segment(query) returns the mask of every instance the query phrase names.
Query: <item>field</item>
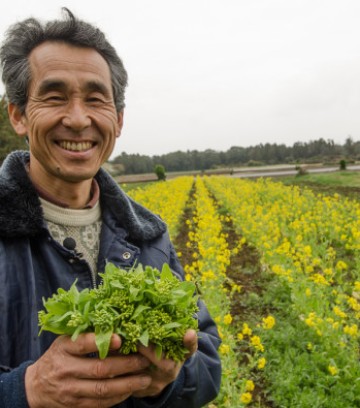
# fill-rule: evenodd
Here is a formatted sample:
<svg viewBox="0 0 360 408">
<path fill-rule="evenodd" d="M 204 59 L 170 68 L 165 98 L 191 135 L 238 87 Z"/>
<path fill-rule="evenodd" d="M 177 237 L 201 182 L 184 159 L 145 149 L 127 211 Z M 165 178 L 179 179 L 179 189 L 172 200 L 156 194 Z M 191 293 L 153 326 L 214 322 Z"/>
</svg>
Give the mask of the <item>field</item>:
<svg viewBox="0 0 360 408">
<path fill-rule="evenodd" d="M 220 395 L 207 408 L 271 407 L 276 408 L 345 408 L 360 407 L 359 323 L 360 309 L 360 204 L 357 198 L 360 173 L 350 174 L 328 176 L 328 181 L 299 178 L 291 178 L 279 180 L 261 179 L 253 181 L 222 176 L 195 177 L 183 176 L 170 181 L 140 185 L 128 190 L 129 195 L 160 215 L 167 222 L 171 236 L 184 267 L 187 279 L 198 282 L 202 296 L 217 324 L 222 340 L 220 351 L 224 370 Z"/>
</svg>

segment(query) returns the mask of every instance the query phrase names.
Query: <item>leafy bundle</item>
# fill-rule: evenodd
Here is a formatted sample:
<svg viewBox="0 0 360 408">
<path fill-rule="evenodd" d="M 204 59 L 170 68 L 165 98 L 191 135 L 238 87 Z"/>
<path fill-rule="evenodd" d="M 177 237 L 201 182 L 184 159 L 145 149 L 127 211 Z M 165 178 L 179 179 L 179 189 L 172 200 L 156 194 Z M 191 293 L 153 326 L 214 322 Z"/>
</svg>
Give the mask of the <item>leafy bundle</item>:
<svg viewBox="0 0 360 408">
<path fill-rule="evenodd" d="M 168 358 L 178 361 L 182 361 L 187 351 L 183 345 L 183 337 L 187 329 L 191 328 L 197 330 L 197 321 L 194 316 L 198 309 L 194 283 L 185 281 L 179 281 L 172 273 L 169 266 L 165 263 L 161 272 L 149 266 L 143 267 L 139 265 L 129 271 L 119 268 L 108 262 L 104 273 L 100 275 L 103 281 L 97 288 L 78 291 L 75 280 L 68 292 L 61 288 L 50 298 L 43 300 L 45 310 L 39 311 L 39 319 L 40 333 L 44 330 L 59 334 L 70 335 L 74 342 L 80 333 L 89 332 L 94 332 L 100 359 L 104 359 L 108 353 L 112 334 L 117 332 L 122 338 L 120 353 L 125 354 L 136 352 L 139 342 L 145 346 L 152 342 L 156 347 L 156 352 L 159 357 L 163 354 Z"/>
</svg>

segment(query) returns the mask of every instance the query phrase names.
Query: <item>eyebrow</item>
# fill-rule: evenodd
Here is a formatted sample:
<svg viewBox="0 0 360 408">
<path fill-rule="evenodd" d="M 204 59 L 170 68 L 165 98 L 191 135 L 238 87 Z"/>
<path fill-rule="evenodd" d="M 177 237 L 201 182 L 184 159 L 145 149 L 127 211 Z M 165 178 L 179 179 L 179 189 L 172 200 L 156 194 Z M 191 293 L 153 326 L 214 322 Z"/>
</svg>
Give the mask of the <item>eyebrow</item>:
<svg viewBox="0 0 360 408">
<path fill-rule="evenodd" d="M 64 91 L 66 88 L 66 83 L 60 80 L 53 80 L 49 79 L 51 80 L 44 80 L 41 84 L 38 91 L 39 95 L 43 95 L 51 91 Z"/>
<path fill-rule="evenodd" d="M 111 96 L 111 90 L 109 90 L 107 86 L 106 86 L 102 83 L 98 81 L 91 81 L 86 84 L 86 90 L 89 92 L 99 92 L 104 95 L 107 96 Z"/>
<path fill-rule="evenodd" d="M 43 95 L 49 92 L 54 91 L 65 91 L 67 87 L 66 83 L 61 80 L 51 79 L 47 79 L 42 82 L 39 88 L 39 95 Z M 105 85 L 101 82 L 97 81 L 88 81 L 85 86 L 85 91 L 89 93 L 94 92 L 98 92 L 106 96 L 111 97 L 111 90 Z"/>
</svg>

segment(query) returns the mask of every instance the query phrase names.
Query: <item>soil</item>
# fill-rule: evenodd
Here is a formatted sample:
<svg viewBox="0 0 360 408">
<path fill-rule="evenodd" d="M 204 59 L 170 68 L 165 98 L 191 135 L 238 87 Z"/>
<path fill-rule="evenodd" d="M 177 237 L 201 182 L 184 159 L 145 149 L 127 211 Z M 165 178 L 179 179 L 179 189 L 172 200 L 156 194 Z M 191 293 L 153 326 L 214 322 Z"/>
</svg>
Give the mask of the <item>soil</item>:
<svg viewBox="0 0 360 408">
<path fill-rule="evenodd" d="M 325 185 L 317 183 L 311 182 L 305 182 L 307 183 L 294 184 L 306 187 L 310 189 L 315 193 L 320 193 L 328 195 L 333 195 L 336 193 L 342 196 L 358 200 L 360 199 L 360 187 L 340 186 Z"/>
<path fill-rule="evenodd" d="M 261 302 L 258 302 L 256 307 L 250 307 L 246 302 L 246 296 L 251 293 L 260 296 L 263 290 L 264 284 L 259 255 L 255 249 L 249 245 L 244 244 L 239 252 L 231 256 L 231 261 L 226 273 L 229 280 L 242 287 L 240 293 L 236 292 L 231 299 L 231 308 L 230 312 L 233 318 L 233 324 L 238 326 L 240 331 L 241 324 L 252 320 L 254 315 L 259 316 L 265 316 L 266 311 L 262 310 Z M 189 226 L 185 220 L 193 218 L 194 198 L 194 186 L 190 193 L 188 202 L 182 218 L 181 226 L 178 235 L 174 241 L 175 248 L 182 253 L 181 260 L 182 265 L 191 264 L 193 260 L 192 255 L 194 248 L 187 248 L 186 244 L 188 240 L 189 232 Z M 255 390 L 253 392 L 253 399 L 258 402 L 262 408 L 272 408 L 273 406 L 264 393 L 265 385 L 264 379 L 258 378 Z M 230 250 L 236 247 L 241 238 L 236 232 L 232 223 L 229 221 L 223 224 L 223 231 L 228 234 L 228 238 L 227 242 Z M 246 355 L 251 351 L 240 348 L 238 349 L 239 365 L 248 363 Z"/>
</svg>

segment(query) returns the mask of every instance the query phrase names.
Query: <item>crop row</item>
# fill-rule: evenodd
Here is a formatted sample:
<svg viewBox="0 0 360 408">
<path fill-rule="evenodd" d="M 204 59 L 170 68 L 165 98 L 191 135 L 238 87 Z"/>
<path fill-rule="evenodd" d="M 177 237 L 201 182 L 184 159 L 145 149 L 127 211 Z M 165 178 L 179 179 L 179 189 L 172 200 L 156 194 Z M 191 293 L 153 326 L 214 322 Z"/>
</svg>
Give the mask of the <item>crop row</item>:
<svg viewBox="0 0 360 408">
<path fill-rule="evenodd" d="M 336 195 L 331 197 L 316 195 L 309 190 L 290 187 L 267 180 L 249 181 L 224 177 L 196 178 L 194 194 L 189 198 L 194 179 L 185 177 L 137 191 L 134 198 L 161 215 L 168 224 L 173 236 L 179 231 L 182 214 L 187 204 L 192 207 L 192 217 L 186 221 L 189 227 L 188 247 L 193 251 L 192 260 L 184 265 L 187 278 L 199 281 L 203 290 L 203 298 L 217 322 L 223 341 L 220 351 L 222 357 L 224 377 L 221 392 L 213 407 L 268 406 L 256 398 L 254 387 L 262 386 L 275 407 L 360 407 L 359 327 L 360 307 L 360 204 Z M 241 289 L 225 278 L 232 252 L 238 251 L 245 241 L 259 253 L 266 289 L 256 301 L 273 314 L 253 316 L 252 322 L 245 322 L 242 316 L 231 316 L 231 299 Z M 230 248 L 224 232 L 224 214 L 237 233 L 238 241 Z M 247 350 L 246 358 L 238 354 L 240 350 Z M 249 294 L 239 292 L 245 299 Z"/>
</svg>

